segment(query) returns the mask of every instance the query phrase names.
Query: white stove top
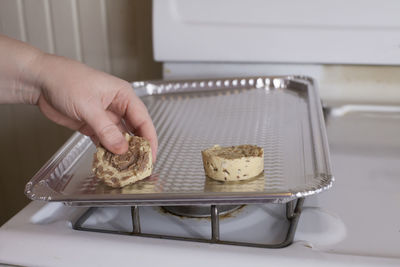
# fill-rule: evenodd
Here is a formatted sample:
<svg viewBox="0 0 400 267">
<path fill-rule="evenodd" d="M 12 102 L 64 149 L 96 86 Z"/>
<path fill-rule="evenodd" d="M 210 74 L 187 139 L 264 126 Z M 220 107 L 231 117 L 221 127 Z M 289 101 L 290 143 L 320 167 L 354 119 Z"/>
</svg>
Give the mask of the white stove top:
<svg viewBox="0 0 400 267">
<path fill-rule="evenodd" d="M 86 208 L 70 208 L 57 203 L 48 204 L 33 202 L 0 228 L 0 263 L 34 266 L 69 266 L 73 265 L 88 266 L 130 266 L 134 264 L 141 266 L 171 265 L 175 266 L 200 265 L 217 265 L 242 266 L 251 262 L 252 266 L 264 266 L 268 264 L 278 264 L 278 266 L 377 266 L 400 266 L 400 215 L 397 211 L 400 200 L 398 189 L 400 185 L 400 141 L 398 137 L 400 130 L 400 112 L 390 111 L 346 108 L 332 113 L 341 116 L 328 119 L 328 133 L 331 149 L 333 170 L 336 180 L 333 187 L 329 191 L 307 198 L 300 220 L 294 243 L 289 247 L 281 249 L 265 249 L 167 240 L 77 231 L 72 229 L 72 222 L 84 212 Z M 262 205 L 260 206 L 248 206 L 221 221 L 221 235 L 230 236 L 244 240 L 270 241 L 278 237 L 267 233 L 272 229 L 281 231 L 284 227 L 277 224 L 275 219 L 284 215 L 278 206 Z M 167 214 L 154 207 L 141 208 L 142 226 L 143 232 L 192 233 L 198 236 L 209 235 L 209 219 L 186 219 Z M 102 227 L 130 229 L 129 207 L 116 208 L 99 210 L 87 223 Z"/>
</svg>

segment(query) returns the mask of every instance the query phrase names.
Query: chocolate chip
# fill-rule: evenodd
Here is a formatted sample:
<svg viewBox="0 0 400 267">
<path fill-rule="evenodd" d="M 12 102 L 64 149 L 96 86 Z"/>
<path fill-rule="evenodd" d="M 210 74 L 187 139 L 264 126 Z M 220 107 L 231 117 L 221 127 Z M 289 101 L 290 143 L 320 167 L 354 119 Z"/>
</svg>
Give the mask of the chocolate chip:
<svg viewBox="0 0 400 267">
<path fill-rule="evenodd" d="M 130 176 L 125 176 L 120 179 L 123 181 L 127 180 L 132 177 Z"/>
<path fill-rule="evenodd" d="M 94 166 L 98 164 L 99 162 L 99 161 L 96 155 L 95 154 L 93 164 Z"/>
</svg>

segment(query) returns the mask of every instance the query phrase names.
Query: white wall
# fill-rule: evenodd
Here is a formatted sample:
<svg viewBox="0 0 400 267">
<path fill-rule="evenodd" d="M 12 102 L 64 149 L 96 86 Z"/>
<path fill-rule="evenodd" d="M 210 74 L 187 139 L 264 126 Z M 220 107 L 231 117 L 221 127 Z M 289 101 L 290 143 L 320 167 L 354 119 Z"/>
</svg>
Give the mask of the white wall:
<svg viewBox="0 0 400 267">
<path fill-rule="evenodd" d="M 129 80 L 152 78 L 144 73 L 151 73 L 153 69 L 160 67 L 152 62 L 151 27 L 151 1 L 110 0 L 0 0 L 0 33 L 29 43 L 44 51 L 64 56 L 81 61 L 93 67 L 122 77 Z M 143 7 L 147 7 L 147 12 L 143 12 Z M 149 17 L 145 19 L 144 14 Z"/>
</svg>

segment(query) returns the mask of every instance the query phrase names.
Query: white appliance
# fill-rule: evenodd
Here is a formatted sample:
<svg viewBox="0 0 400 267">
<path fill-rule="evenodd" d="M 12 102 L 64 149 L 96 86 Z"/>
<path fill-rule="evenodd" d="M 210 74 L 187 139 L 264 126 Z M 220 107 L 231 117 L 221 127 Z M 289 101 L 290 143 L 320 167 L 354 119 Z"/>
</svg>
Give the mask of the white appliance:
<svg viewBox="0 0 400 267">
<path fill-rule="evenodd" d="M 73 208 L 54 203 L 33 202 L 0 228 L 0 263 L 28 266 L 133 266 L 157 266 L 162 264 L 169 266 L 205 265 L 254 266 L 400 266 L 400 215 L 397 211 L 400 203 L 400 137 L 400 67 L 390 66 L 400 64 L 399 33 L 400 17 L 396 16 L 400 6 L 397 1 L 346 1 L 324 2 L 307 0 L 299 1 L 204 1 L 154 0 L 153 13 L 154 54 L 157 60 L 164 61 L 164 79 L 300 74 L 314 77 L 319 84 L 323 102 L 327 105 L 327 125 L 333 171 L 336 178 L 333 188 L 326 192 L 307 198 L 292 246 L 280 249 L 267 249 L 166 240 L 72 230 L 72 223 L 85 212 L 86 208 Z M 141 226 L 168 232 L 195 230 L 199 236 L 209 231 L 207 219 L 187 219 L 161 213 L 155 208 L 142 208 L 141 213 L 150 223 Z M 267 238 L 276 233 L 264 231 L 260 215 L 273 214 L 274 208 L 264 213 L 248 205 L 236 215 L 221 221 L 234 234 L 240 235 L 244 221 L 261 233 L 256 238 Z M 107 208 L 97 212 L 88 222 L 99 227 L 130 228 L 130 221 L 128 208 Z M 332 65 L 326 64 L 374 64 L 374 66 Z M 281 227 L 271 225 L 264 227 L 272 231 Z"/>
</svg>

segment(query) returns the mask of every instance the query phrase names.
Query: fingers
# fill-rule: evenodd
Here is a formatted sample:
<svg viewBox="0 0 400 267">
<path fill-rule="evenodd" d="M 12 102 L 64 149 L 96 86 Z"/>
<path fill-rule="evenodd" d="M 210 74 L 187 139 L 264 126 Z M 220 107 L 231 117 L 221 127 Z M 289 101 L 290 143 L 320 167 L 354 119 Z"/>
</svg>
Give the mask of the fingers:
<svg viewBox="0 0 400 267">
<path fill-rule="evenodd" d="M 132 93 L 130 100 L 127 106 L 125 114 L 126 120 L 129 126 L 134 129 L 135 134 L 139 135 L 143 137 L 149 141 L 152 150 L 153 162 L 155 162 L 157 153 L 158 143 L 156 132 L 153 124 L 147 109 L 141 100 L 137 96 Z"/>
<path fill-rule="evenodd" d="M 157 151 L 158 147 L 158 142 L 155 129 L 151 121 L 147 120 L 146 121 L 137 127 L 136 126 L 135 134 L 143 137 L 149 141 L 152 150 L 152 154 L 153 162 L 157 161 L 156 160 Z"/>
<path fill-rule="evenodd" d="M 78 131 L 85 135 L 89 136 L 94 144 L 97 146 L 100 142 L 94 131 L 88 124 L 84 124 L 81 128 L 78 129 Z M 118 126 L 119 130 L 123 133 L 128 132 L 128 130 L 124 124 L 122 122 L 121 118 L 112 112 L 108 111 L 106 111 L 107 114 L 112 121 Z"/>
<path fill-rule="evenodd" d="M 116 87 L 112 82 L 108 87 L 112 88 L 108 91 L 101 90 L 94 92 L 97 86 L 88 86 L 91 90 L 80 92 L 78 102 L 75 97 L 75 110 L 73 114 L 68 114 L 72 111 L 65 107 L 65 103 L 61 101 L 58 106 L 60 111 L 57 111 L 42 95 L 39 100 L 38 104 L 44 114 L 50 119 L 57 123 L 82 133 L 89 136 L 96 142 L 97 140 L 107 149 L 113 153 L 120 154 L 127 152 L 128 148 L 128 143 L 121 132 L 126 132 L 121 123 L 121 119 L 124 118 L 127 125 L 134 133 L 143 137 L 149 141 L 151 146 L 153 161 L 155 161 L 156 157 L 158 143 L 155 129 L 149 114 L 144 104 L 134 93 L 129 83 L 124 82 L 119 88 L 120 83 L 119 79 Z M 56 96 L 55 100 L 60 100 Z M 113 87 L 120 89 L 112 89 Z"/>
<path fill-rule="evenodd" d="M 83 118 L 93 131 L 103 146 L 110 151 L 116 154 L 121 154 L 125 153 L 128 149 L 128 144 L 119 128 L 118 124 L 113 121 L 109 116 L 106 111 L 100 108 L 102 107 L 90 106 L 90 110 L 86 111 L 82 116 Z"/>
<path fill-rule="evenodd" d="M 72 119 L 66 116 L 55 109 L 50 105 L 48 103 L 45 99 L 45 98 L 41 96 L 38 101 L 38 104 L 39 108 L 44 115 L 52 121 L 58 124 L 71 129 L 73 130 L 77 130 L 81 128 L 83 124 L 83 123 Z"/>
<path fill-rule="evenodd" d="M 86 135 L 89 136 L 96 145 L 100 142 L 108 149 L 114 153 L 123 154 L 127 149 L 127 143 L 125 149 L 124 144 L 113 144 L 115 134 L 112 129 L 116 127 L 119 134 L 123 132 L 123 128 L 120 117 L 108 111 L 98 112 L 102 114 L 98 116 L 98 123 L 95 119 L 94 125 L 97 125 L 102 122 L 104 123 L 103 117 L 107 117 L 105 123 L 108 123 L 110 125 L 115 125 L 115 127 L 102 126 L 98 126 L 106 129 L 101 130 L 96 128 L 97 132 L 94 130 L 93 125 L 88 124 L 74 120 L 64 115 L 49 105 L 47 101 L 41 96 L 38 101 L 38 105 L 43 114 L 53 121 L 60 125 L 67 127 L 73 130 L 77 130 Z M 87 122 L 94 120 L 91 118 L 95 116 L 88 116 L 92 119 L 87 118 Z M 98 131 L 103 132 L 103 134 L 99 135 Z M 123 138 L 122 142 L 126 142 L 124 138 Z"/>
</svg>

